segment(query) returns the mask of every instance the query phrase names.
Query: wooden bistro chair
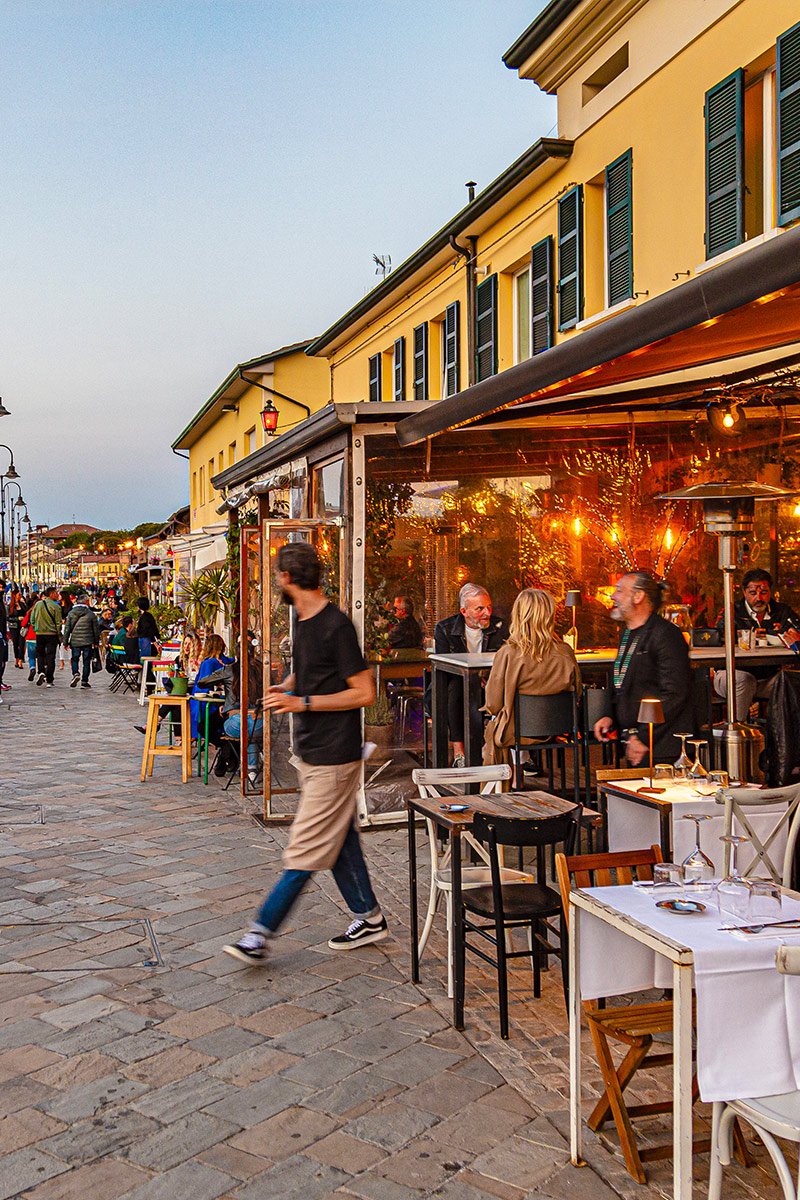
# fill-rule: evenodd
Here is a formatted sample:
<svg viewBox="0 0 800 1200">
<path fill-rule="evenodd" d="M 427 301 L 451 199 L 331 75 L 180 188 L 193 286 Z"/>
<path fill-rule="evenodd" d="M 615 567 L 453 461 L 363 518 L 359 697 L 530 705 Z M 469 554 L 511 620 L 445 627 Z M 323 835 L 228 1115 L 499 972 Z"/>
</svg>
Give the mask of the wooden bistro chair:
<svg viewBox="0 0 800 1200">
<path fill-rule="evenodd" d="M 541 996 L 541 969 L 551 955 L 561 958 L 561 924 L 563 916 L 560 894 L 544 882 L 524 881 L 503 882 L 500 863 L 501 846 L 542 847 L 563 843 L 570 850 L 580 825 L 580 806 L 569 813 L 543 818 L 503 818 L 476 813 L 472 825 L 474 837 L 488 847 L 492 885 L 469 889 L 462 894 L 464 913 L 464 948 L 494 967 L 497 971 L 501 1038 L 508 1039 L 508 998 L 507 961 L 514 958 L 530 957 L 532 961 L 534 998 Z M 529 929 L 529 947 L 521 951 L 509 951 L 506 945 L 507 934 L 516 927 Z M 549 923 L 552 918 L 559 918 L 559 928 Z M 481 941 L 470 940 L 470 935 L 476 935 Z M 494 946 L 495 956 L 485 947 Z M 555 935 L 555 943 L 547 935 Z"/>
<path fill-rule="evenodd" d="M 504 782 L 511 780 L 511 766 L 503 764 L 479 767 L 414 769 L 412 778 L 422 798 L 436 798 L 459 793 L 466 785 L 478 784 L 483 795 L 500 793 Z M 448 943 L 448 996 L 453 996 L 453 935 L 452 882 L 449 845 L 445 853 L 441 852 L 435 821 L 426 818 L 431 864 L 431 882 L 428 908 L 419 942 L 418 952 L 421 956 L 429 937 L 440 900 L 444 898 L 446 909 L 446 924 Z M 480 865 L 462 864 L 461 879 L 462 889 L 485 886 L 491 883 L 490 861 L 488 853 L 468 831 L 461 836 L 481 861 Z M 529 873 L 503 868 L 503 881 L 533 881 Z"/>
<path fill-rule="evenodd" d="M 637 1146 L 631 1120 L 672 1111 L 672 1100 L 638 1105 L 626 1105 L 624 1090 L 640 1069 L 672 1066 L 672 1053 L 650 1053 L 656 1035 L 671 1034 L 673 1026 L 673 1007 L 671 1000 L 602 1009 L 597 1001 L 588 1001 L 583 1004 L 605 1090 L 586 1122 L 592 1131 L 596 1131 L 613 1116 L 628 1174 L 640 1183 L 646 1182 L 643 1162 L 672 1156 L 672 1143 L 643 1148 Z M 570 888 L 602 887 L 617 884 L 631 884 L 635 879 L 651 881 L 653 865 L 663 861 L 660 846 L 654 845 L 647 849 L 571 857 L 560 853 L 556 855 L 556 868 L 566 922 L 568 918 Z M 628 1048 L 619 1066 L 615 1067 L 610 1043 L 620 1044 Z M 710 1140 L 693 1144 L 696 1153 L 709 1149 Z M 692 1087 L 693 1103 L 699 1095 L 694 1077 Z"/>
</svg>

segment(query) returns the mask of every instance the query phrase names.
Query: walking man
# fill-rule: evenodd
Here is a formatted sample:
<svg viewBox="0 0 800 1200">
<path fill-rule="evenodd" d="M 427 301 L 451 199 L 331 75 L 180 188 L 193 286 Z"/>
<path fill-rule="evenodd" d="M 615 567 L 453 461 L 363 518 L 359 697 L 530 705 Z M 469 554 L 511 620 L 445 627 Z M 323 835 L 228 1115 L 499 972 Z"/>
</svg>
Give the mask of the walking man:
<svg viewBox="0 0 800 1200">
<path fill-rule="evenodd" d="M 236 944 L 224 946 L 224 952 L 248 964 L 265 961 L 268 940 L 275 935 L 314 871 L 329 869 L 354 919 L 345 932 L 327 942 L 333 950 L 348 950 L 386 938 L 387 925 L 374 894 L 354 822 L 361 771 L 362 746 L 360 709 L 375 700 L 375 686 L 359 646 L 353 625 L 320 591 L 320 564 L 315 549 L 306 543 L 284 545 L 278 553 L 276 578 L 285 602 L 294 606 L 297 618 L 293 649 L 293 671 L 281 684 L 270 688 L 263 702 L 266 711 L 295 713 L 295 752 L 299 763 L 300 801 L 283 859 L 284 873 L 265 900 L 250 929 Z"/>
<path fill-rule="evenodd" d="M 57 600 L 58 591 L 54 586 L 47 587 L 43 597 L 36 602 L 30 617 L 36 636 L 37 687 L 45 684 L 48 688 L 53 687 L 55 667 L 56 653 L 60 640 L 62 613 L 61 607 Z"/>
<path fill-rule="evenodd" d="M 93 652 L 99 650 L 100 635 L 99 622 L 95 612 L 89 607 L 89 597 L 85 592 L 77 596 L 77 601 L 69 613 L 64 624 L 63 644 L 71 649 L 71 661 L 72 673 L 71 688 L 77 687 L 79 682 L 82 688 L 90 689 L 89 676 Z M 82 658 L 82 678 L 78 669 Z"/>
</svg>

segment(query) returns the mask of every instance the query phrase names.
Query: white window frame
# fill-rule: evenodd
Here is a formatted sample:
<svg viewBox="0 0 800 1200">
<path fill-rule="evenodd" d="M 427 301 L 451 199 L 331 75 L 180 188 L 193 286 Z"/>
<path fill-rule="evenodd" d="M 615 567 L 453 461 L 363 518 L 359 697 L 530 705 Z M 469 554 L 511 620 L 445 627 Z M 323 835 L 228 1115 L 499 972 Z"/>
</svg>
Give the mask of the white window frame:
<svg viewBox="0 0 800 1200">
<path fill-rule="evenodd" d="M 530 258 L 527 264 L 514 273 L 512 280 L 513 294 L 513 361 L 515 365 L 532 357 L 532 274 Z M 528 277 L 528 336 L 529 352 L 525 359 L 521 358 L 520 353 L 519 335 L 520 331 L 520 319 L 518 297 L 518 281 L 526 272 Z"/>
</svg>

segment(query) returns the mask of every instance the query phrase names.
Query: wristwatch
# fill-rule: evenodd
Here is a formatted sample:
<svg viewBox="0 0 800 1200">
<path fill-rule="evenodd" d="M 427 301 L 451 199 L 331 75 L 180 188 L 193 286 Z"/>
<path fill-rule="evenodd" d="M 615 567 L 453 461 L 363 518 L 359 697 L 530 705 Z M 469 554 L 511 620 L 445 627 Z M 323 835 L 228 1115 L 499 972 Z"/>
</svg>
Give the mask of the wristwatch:
<svg viewBox="0 0 800 1200">
<path fill-rule="evenodd" d="M 304 709 L 305 712 L 311 712 L 311 697 L 307 695 L 303 697 Z"/>
<path fill-rule="evenodd" d="M 622 731 L 622 741 L 626 743 L 630 738 L 634 736 L 639 737 L 639 732 L 638 727 L 631 728 L 627 728 Z"/>
</svg>

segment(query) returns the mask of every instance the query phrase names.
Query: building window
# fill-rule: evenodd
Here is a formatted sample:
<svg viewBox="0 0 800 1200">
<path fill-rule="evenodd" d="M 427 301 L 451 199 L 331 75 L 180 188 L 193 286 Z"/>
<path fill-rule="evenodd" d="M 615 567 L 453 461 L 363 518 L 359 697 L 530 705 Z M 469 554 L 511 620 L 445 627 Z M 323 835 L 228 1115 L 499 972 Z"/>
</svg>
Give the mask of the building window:
<svg viewBox="0 0 800 1200">
<path fill-rule="evenodd" d="M 558 285 L 559 307 L 559 331 L 572 328 L 583 318 L 584 292 L 583 248 L 583 188 L 578 184 L 558 200 Z"/>
<path fill-rule="evenodd" d="M 777 111 L 777 222 L 784 226 L 800 217 L 800 22 L 778 38 L 777 47 L 776 103 Z"/>
<path fill-rule="evenodd" d="M 369 358 L 369 402 L 377 402 L 381 400 L 381 355 L 377 354 Z"/>
<path fill-rule="evenodd" d="M 215 474 L 214 467 L 214 459 L 212 458 L 208 464 L 208 475 L 209 497 L 209 501 L 213 501 L 214 497 L 214 490 L 212 480 L 213 475 Z"/>
<path fill-rule="evenodd" d="M 497 275 L 493 274 L 477 286 L 476 294 L 476 381 L 479 382 L 497 373 L 498 367 L 497 334 Z"/>
<path fill-rule="evenodd" d="M 441 394 L 443 399 L 460 391 L 460 304 L 456 301 L 447 307 L 442 325 L 442 385 Z"/>
<path fill-rule="evenodd" d="M 405 337 L 400 337 L 394 342 L 392 367 L 393 371 L 393 400 L 398 401 L 405 401 Z"/>
<path fill-rule="evenodd" d="M 315 512 L 318 518 L 331 519 L 341 515 L 344 507 L 344 459 L 340 457 L 314 469 Z"/>
<path fill-rule="evenodd" d="M 224 461 L 223 452 L 220 450 L 218 458 L 218 471 L 221 472 L 224 468 Z"/>
<path fill-rule="evenodd" d="M 554 289 L 553 266 L 553 239 L 549 235 L 532 246 L 530 271 L 531 281 L 531 354 L 535 355 L 550 348 L 554 343 Z"/>
<path fill-rule="evenodd" d="M 192 473 L 192 507 L 197 508 L 198 498 L 197 473 L 196 471 Z"/>
<path fill-rule="evenodd" d="M 199 502 L 200 506 L 204 505 L 205 501 L 204 467 L 200 467 L 199 472 Z"/>
<path fill-rule="evenodd" d="M 514 276 L 513 287 L 514 311 L 514 362 L 518 363 L 527 359 L 531 356 L 531 270 L 529 264 Z"/>
<path fill-rule="evenodd" d="M 607 278 L 607 305 L 612 306 L 633 297 L 632 190 L 632 151 L 628 150 L 606 168 L 605 177 Z"/>
<path fill-rule="evenodd" d="M 428 400 L 428 361 L 429 339 L 429 327 L 427 321 L 413 329 L 413 378 L 414 400 Z"/>
<path fill-rule="evenodd" d="M 229 467 L 235 464 L 237 460 L 237 443 L 234 442 L 229 445 L 228 456 L 228 463 Z"/>
<path fill-rule="evenodd" d="M 256 434 L 255 427 L 252 428 L 245 433 L 245 454 L 249 455 L 255 451 L 256 447 Z"/>
</svg>

